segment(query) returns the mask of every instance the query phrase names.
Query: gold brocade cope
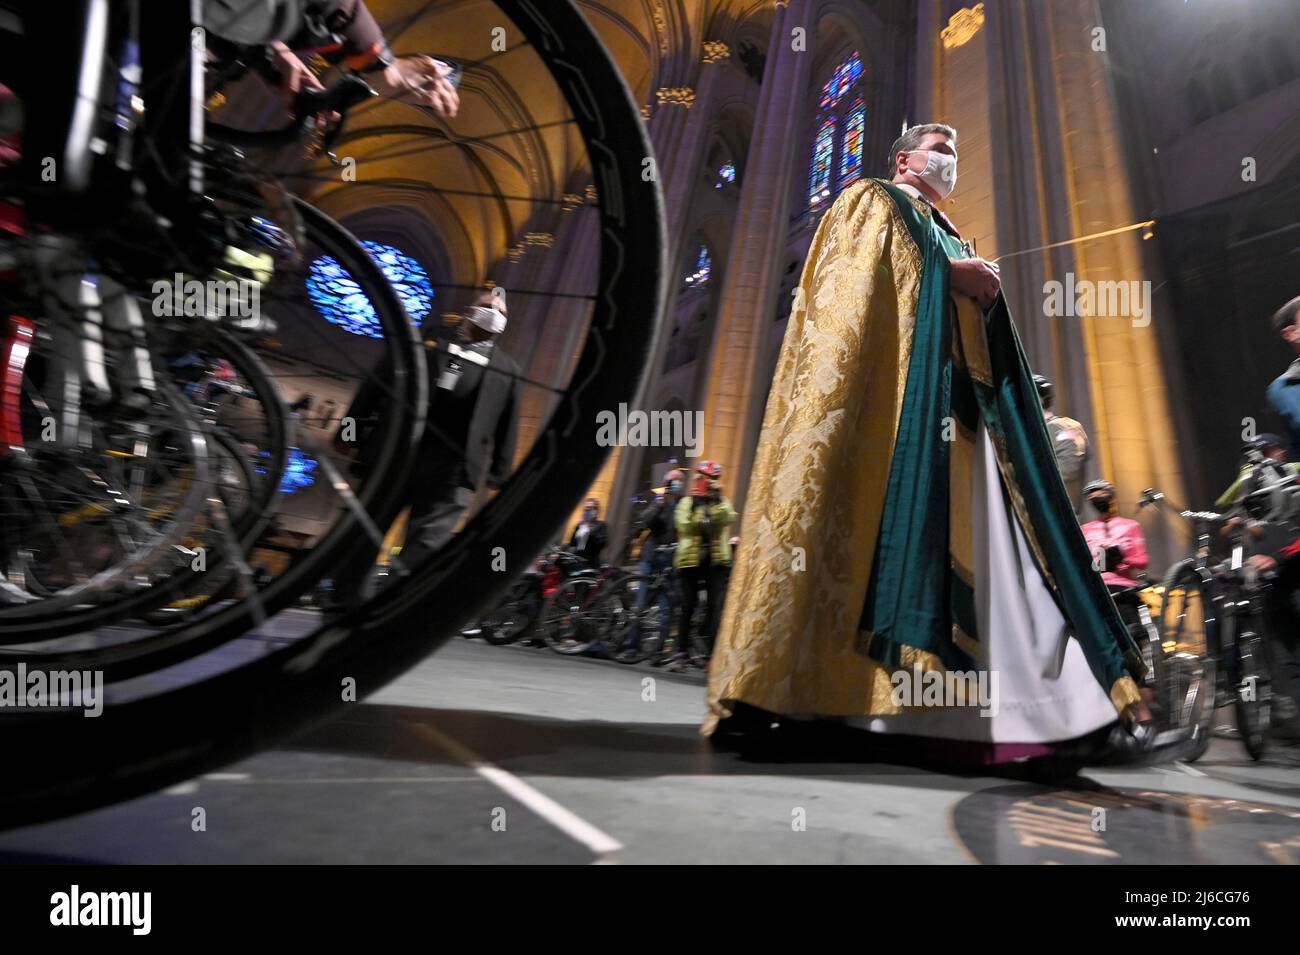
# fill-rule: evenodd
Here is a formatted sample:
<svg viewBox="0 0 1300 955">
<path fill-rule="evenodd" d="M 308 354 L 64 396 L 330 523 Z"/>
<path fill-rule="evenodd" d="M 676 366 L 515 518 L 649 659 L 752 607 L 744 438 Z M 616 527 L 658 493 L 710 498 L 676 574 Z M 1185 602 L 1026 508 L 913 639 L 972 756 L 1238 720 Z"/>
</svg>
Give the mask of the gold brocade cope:
<svg viewBox="0 0 1300 955">
<path fill-rule="evenodd" d="M 705 735 L 711 734 L 737 702 L 787 716 L 858 717 L 899 715 L 909 709 L 894 699 L 893 669 L 943 670 L 943 660 L 981 662 L 986 656 L 975 623 L 975 582 L 990 569 L 974 567 L 972 498 L 977 429 L 984 420 L 1010 506 L 1067 621 L 1073 620 L 1094 674 L 1120 711 L 1137 699 L 1136 684 L 1124 673 L 1121 640 L 1131 641 L 1091 564 L 1058 474 L 1027 363 L 1002 299 L 984 316 L 970 301 L 947 298 L 947 260 L 963 256 L 956 241 L 932 221 L 929 208 L 909 206 L 895 187 L 867 179 L 844 190 L 818 225 L 803 270 L 768 397 L 727 598 L 710 668 Z M 873 562 L 884 543 L 893 555 L 877 569 L 893 576 L 873 597 Z M 951 411 L 949 449 L 939 454 L 938 422 Z M 892 529 L 881 530 L 891 493 L 909 509 L 888 510 Z M 952 594 L 949 619 L 929 611 Z M 894 618 L 863 613 L 886 605 Z M 942 381 L 951 369 L 951 395 Z"/>
<path fill-rule="evenodd" d="M 702 731 L 709 734 L 736 699 L 773 712 L 848 716 L 902 712 L 891 700 L 890 670 L 855 650 L 855 637 L 875 551 L 909 364 L 914 318 L 921 285 L 921 255 L 890 196 L 879 183 L 867 180 L 845 189 L 820 222 L 806 260 L 767 403 L 741 529 L 741 538 L 710 671 L 709 713 Z M 911 654 L 905 665 L 919 661 L 924 669 L 940 668 L 931 654 Z"/>
</svg>

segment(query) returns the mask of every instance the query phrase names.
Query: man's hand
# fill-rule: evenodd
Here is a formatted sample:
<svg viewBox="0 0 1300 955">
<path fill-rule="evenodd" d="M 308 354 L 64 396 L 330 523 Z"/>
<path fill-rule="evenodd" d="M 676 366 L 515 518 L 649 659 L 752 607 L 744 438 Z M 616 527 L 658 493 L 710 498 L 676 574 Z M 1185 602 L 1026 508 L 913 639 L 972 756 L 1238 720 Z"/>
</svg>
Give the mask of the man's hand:
<svg viewBox="0 0 1300 955">
<path fill-rule="evenodd" d="M 307 65 L 283 42 L 275 41 L 270 46 L 272 63 L 280 78 L 278 90 L 286 112 L 293 114 L 295 98 L 300 91 L 306 89 L 323 90 L 323 85 Z M 341 115 L 332 111 L 315 117 L 316 126 L 320 127 L 327 122 L 337 122 Z"/>
<path fill-rule="evenodd" d="M 992 306 L 1000 289 L 999 265 L 980 258 L 951 260 L 950 285 L 952 291 L 975 299 L 982 309 L 987 309 Z"/>
<path fill-rule="evenodd" d="M 1262 574 L 1268 574 L 1276 572 L 1278 567 L 1278 562 L 1271 556 L 1261 554 L 1252 555 L 1246 559 L 1246 564 Z"/>
<path fill-rule="evenodd" d="M 428 56 L 419 55 L 398 58 L 374 78 L 367 77 L 380 94 L 393 99 L 431 108 L 440 116 L 447 119 L 454 118 L 458 113 L 459 99 L 457 90 L 445 77 L 452 72 L 452 66 Z"/>
</svg>

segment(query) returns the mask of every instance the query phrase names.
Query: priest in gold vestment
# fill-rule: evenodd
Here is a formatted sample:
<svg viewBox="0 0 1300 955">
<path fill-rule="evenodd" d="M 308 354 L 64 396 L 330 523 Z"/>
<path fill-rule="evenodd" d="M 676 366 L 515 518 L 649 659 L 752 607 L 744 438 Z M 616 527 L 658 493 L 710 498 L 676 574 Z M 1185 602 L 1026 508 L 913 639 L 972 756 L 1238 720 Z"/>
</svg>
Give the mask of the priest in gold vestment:
<svg viewBox="0 0 1300 955">
<path fill-rule="evenodd" d="M 935 204 L 950 192 L 957 176 L 956 131 L 933 123 L 908 130 L 892 149 L 893 180 L 864 180 L 844 189 L 819 224 L 806 261 L 766 406 L 725 612 L 710 667 L 705 736 L 743 725 L 738 712 L 794 718 L 822 717 L 877 733 L 942 740 L 978 749 L 987 763 L 1048 753 L 1059 743 L 1150 718 L 1137 687 L 1144 667 L 1088 552 L 1058 471 L 1031 373 L 1000 290 L 997 267 L 976 257 Z M 996 699 L 976 699 L 973 693 L 922 699 L 918 685 L 938 675 L 986 674 Z"/>
</svg>

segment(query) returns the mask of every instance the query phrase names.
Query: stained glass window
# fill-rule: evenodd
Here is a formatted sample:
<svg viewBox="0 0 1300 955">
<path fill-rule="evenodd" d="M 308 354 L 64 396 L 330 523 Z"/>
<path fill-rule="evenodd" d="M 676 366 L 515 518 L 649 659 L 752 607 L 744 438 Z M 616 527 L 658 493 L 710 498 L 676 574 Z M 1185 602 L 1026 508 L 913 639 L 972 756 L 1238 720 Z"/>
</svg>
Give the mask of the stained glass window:
<svg viewBox="0 0 1300 955">
<path fill-rule="evenodd" d="M 845 186 L 856 180 L 861 173 L 862 165 L 863 139 L 865 124 L 865 103 L 860 96 L 854 102 L 849 111 L 841 146 L 840 173 L 840 187 Z"/>
<path fill-rule="evenodd" d="M 314 485 L 316 480 L 315 473 L 319 466 L 318 461 L 308 453 L 295 446 L 289 446 L 285 470 L 278 488 L 279 492 L 287 495 L 296 493 Z M 255 469 L 257 474 L 267 474 L 265 467 L 259 465 Z M 262 451 L 259 455 L 264 458 L 270 458 L 270 452 Z"/>
<path fill-rule="evenodd" d="M 833 109 L 854 84 L 861 76 L 863 69 L 859 54 L 855 51 L 837 67 L 833 74 L 823 87 L 821 99 L 819 103 L 819 110 Z"/>
<path fill-rule="evenodd" d="M 814 209 L 826 203 L 837 190 L 861 178 L 865 133 L 866 107 L 862 95 L 853 95 L 861 89 L 864 70 L 859 53 L 855 50 L 839 64 L 822 88 L 818 109 L 818 117 L 809 174 L 808 199 Z"/>
<path fill-rule="evenodd" d="M 372 304 L 352 276 L 332 256 L 320 256 L 311 263 L 306 283 L 309 299 L 324 318 L 348 332 L 374 338 L 383 337 L 380 324 Z M 410 255 L 393 246 L 371 241 L 362 241 L 362 245 L 379 266 L 401 300 L 405 309 L 417 326 L 432 310 L 435 293 L 425 268 Z"/>
<path fill-rule="evenodd" d="M 809 182 L 809 202 L 815 205 L 830 195 L 830 176 L 836 125 L 834 119 L 827 119 L 822 122 L 817 135 L 811 164 Z"/>
<path fill-rule="evenodd" d="M 696 264 L 695 271 L 684 278 L 687 285 L 697 286 L 707 284 L 711 275 L 711 256 L 706 244 L 699 247 Z"/>
<path fill-rule="evenodd" d="M 726 162 L 718 169 L 718 179 L 715 184 L 715 188 L 721 188 L 724 183 L 735 183 L 736 171 L 734 163 L 730 162 Z"/>
</svg>

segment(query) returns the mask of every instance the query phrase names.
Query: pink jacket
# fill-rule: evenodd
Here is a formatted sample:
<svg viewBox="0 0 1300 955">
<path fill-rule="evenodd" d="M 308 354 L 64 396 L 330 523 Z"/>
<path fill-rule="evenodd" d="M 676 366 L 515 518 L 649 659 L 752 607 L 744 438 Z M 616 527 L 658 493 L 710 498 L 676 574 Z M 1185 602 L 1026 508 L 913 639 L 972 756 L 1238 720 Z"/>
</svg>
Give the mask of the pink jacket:
<svg viewBox="0 0 1300 955">
<path fill-rule="evenodd" d="M 1105 583 L 1121 586 L 1132 586 L 1140 583 L 1136 575 L 1148 566 L 1149 558 L 1144 533 L 1139 523 L 1133 519 L 1116 516 L 1105 520 L 1099 519 L 1082 524 L 1082 529 L 1090 551 L 1096 557 L 1111 546 L 1117 546 L 1122 554 L 1122 561 L 1116 566 L 1101 573 Z"/>
</svg>

